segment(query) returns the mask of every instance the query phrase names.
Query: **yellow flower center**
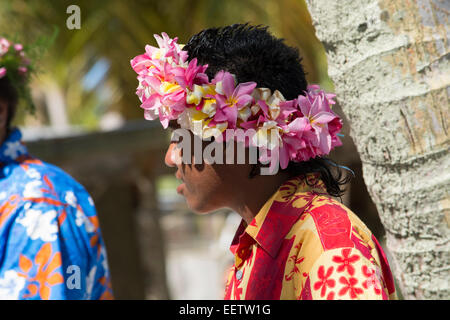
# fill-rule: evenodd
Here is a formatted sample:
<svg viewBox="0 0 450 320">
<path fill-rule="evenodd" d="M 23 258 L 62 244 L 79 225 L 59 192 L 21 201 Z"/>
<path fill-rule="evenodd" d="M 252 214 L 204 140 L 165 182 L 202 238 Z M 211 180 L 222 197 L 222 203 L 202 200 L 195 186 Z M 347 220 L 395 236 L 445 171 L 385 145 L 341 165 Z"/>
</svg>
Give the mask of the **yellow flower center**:
<svg viewBox="0 0 450 320">
<path fill-rule="evenodd" d="M 176 91 L 181 88 L 178 84 L 174 83 L 170 83 L 170 82 L 165 81 L 161 83 L 160 89 L 165 93 L 171 93 Z"/>
<path fill-rule="evenodd" d="M 233 97 L 229 97 L 226 101 L 227 105 L 228 103 L 230 107 L 234 106 L 237 102 L 237 101 L 238 100 Z"/>
</svg>

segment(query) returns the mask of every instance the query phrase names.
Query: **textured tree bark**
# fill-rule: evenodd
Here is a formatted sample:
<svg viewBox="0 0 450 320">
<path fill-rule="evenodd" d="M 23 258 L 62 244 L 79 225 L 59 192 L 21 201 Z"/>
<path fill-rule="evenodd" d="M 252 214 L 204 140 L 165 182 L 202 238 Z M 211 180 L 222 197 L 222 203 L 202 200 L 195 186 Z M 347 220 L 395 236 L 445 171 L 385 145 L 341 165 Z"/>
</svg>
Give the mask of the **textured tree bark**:
<svg viewBox="0 0 450 320">
<path fill-rule="evenodd" d="M 338 99 L 350 123 L 352 137 L 355 142 L 363 164 L 364 179 L 386 231 L 388 249 L 392 256 L 391 266 L 404 299 L 449 299 L 450 239 L 449 225 L 450 197 L 449 117 L 450 73 L 450 29 L 448 21 L 450 1 L 440 0 L 307 0 L 318 38 L 322 41 L 327 52 L 330 76 L 334 83 Z"/>
</svg>

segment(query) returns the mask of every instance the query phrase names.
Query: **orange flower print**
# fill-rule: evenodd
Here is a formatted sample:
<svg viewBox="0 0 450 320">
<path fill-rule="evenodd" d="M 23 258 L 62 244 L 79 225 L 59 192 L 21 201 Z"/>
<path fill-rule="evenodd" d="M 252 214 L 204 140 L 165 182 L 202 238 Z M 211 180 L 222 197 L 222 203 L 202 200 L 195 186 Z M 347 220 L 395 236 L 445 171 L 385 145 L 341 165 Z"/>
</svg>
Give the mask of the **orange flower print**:
<svg viewBox="0 0 450 320">
<path fill-rule="evenodd" d="M 20 255 L 19 266 L 26 277 L 29 283 L 27 287 L 29 294 L 23 297 L 26 298 L 33 297 L 37 294 L 39 294 L 40 299 L 49 300 L 51 293 L 51 287 L 64 282 L 63 276 L 59 273 L 55 271 L 62 265 L 61 254 L 60 252 L 52 253 L 52 248 L 50 243 L 45 243 L 38 252 L 35 257 L 34 262 L 24 255 Z M 36 271 L 32 270 L 33 266 L 37 267 Z M 34 273 L 34 276 L 30 275 Z"/>
<path fill-rule="evenodd" d="M 84 188 L 72 178 L 58 168 L 47 164 L 30 156 L 21 140 L 22 135 L 19 129 L 14 129 L 0 146 L 0 170 L 3 174 L 0 180 L 0 243 L 5 254 L 0 253 L 0 299 L 88 299 L 111 298 L 112 294 L 107 261 L 103 240 L 100 233 L 98 220 L 93 200 Z M 73 289 L 65 286 L 65 272 L 68 265 L 81 266 L 83 271 L 89 270 L 88 274 L 76 274 L 81 277 L 82 288 Z"/>
<path fill-rule="evenodd" d="M 106 289 L 102 294 L 100 297 L 100 300 L 113 300 L 113 297 L 111 283 L 106 277 L 107 276 L 104 276 L 100 278 L 99 281 L 102 286 L 106 288 Z"/>
<path fill-rule="evenodd" d="M 6 223 L 7 218 L 15 211 L 17 207 L 20 202 L 20 197 L 17 195 L 11 195 L 11 197 L 5 202 L 0 205 L 0 227 L 2 226 L 5 221 Z"/>
<path fill-rule="evenodd" d="M 351 299 L 356 299 L 358 294 L 362 294 L 363 290 L 360 288 L 355 287 L 358 281 L 356 278 L 352 277 L 348 278 L 342 277 L 339 280 L 339 282 L 345 285 L 339 292 L 339 296 L 343 296 L 344 295 L 349 291 L 349 296 L 350 294 Z"/>
<path fill-rule="evenodd" d="M 325 270 L 324 266 L 320 266 L 318 270 L 318 277 L 320 280 L 314 283 L 314 289 L 318 291 L 321 287 L 321 291 L 320 296 L 323 297 L 325 296 L 327 288 L 333 288 L 335 285 L 335 280 L 333 279 L 329 279 L 332 273 L 334 268 L 333 267 L 329 267 L 325 274 Z M 331 297 L 334 296 L 334 292 Z"/>
<path fill-rule="evenodd" d="M 348 248 L 346 249 L 342 249 L 342 257 L 338 256 L 333 256 L 332 261 L 337 263 L 340 264 L 337 269 L 337 272 L 342 272 L 346 269 L 348 270 L 347 271 L 350 275 L 354 275 L 355 270 L 352 264 L 360 259 L 360 258 L 357 254 L 350 256 L 349 255 L 352 249 Z"/>
</svg>

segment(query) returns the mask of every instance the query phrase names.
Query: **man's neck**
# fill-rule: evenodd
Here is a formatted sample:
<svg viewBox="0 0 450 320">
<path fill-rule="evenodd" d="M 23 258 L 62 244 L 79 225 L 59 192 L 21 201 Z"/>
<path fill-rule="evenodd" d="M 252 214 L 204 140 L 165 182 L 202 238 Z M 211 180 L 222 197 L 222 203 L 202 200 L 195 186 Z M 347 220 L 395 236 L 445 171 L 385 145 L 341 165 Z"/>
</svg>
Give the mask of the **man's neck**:
<svg viewBox="0 0 450 320">
<path fill-rule="evenodd" d="M 280 173 L 271 176 L 267 175 L 259 175 L 251 179 L 248 179 L 240 185 L 236 190 L 234 202 L 230 207 L 239 214 L 245 221 L 248 226 L 263 206 L 285 181 L 289 179 L 289 175 L 285 173 Z"/>
</svg>

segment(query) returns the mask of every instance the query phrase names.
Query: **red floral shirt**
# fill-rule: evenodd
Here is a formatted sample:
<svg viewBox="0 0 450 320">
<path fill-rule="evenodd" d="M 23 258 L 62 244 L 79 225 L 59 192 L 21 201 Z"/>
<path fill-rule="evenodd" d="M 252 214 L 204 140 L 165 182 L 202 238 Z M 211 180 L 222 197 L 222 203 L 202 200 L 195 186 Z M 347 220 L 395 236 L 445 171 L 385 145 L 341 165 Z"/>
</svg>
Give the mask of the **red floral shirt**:
<svg viewBox="0 0 450 320">
<path fill-rule="evenodd" d="M 225 299 L 259 299 L 263 300 L 290 299 L 310 300 L 315 299 L 396 299 L 394 281 L 384 252 L 376 239 L 360 219 L 344 205 L 327 195 L 325 187 L 318 174 L 307 174 L 306 178 L 302 176 L 286 181 L 266 203 L 248 226 L 243 220 L 237 231 L 230 248 L 235 257 L 235 262 L 230 271 L 225 292 Z"/>
</svg>

